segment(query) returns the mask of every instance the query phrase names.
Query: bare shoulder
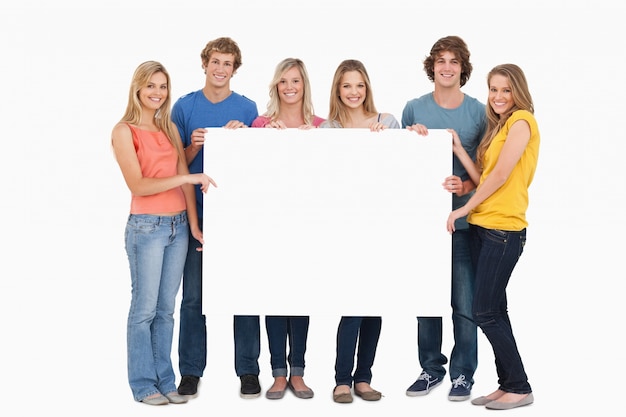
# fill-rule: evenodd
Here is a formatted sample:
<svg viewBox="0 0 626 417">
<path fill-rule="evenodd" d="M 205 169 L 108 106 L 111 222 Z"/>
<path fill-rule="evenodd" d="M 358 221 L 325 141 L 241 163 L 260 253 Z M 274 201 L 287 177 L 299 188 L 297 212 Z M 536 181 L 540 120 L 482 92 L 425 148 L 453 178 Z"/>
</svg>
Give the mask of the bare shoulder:
<svg viewBox="0 0 626 417">
<path fill-rule="evenodd" d="M 132 134 L 130 128 L 128 124 L 124 122 L 119 122 L 113 127 L 112 132 L 112 143 L 114 144 L 121 141 L 132 140 Z"/>
<path fill-rule="evenodd" d="M 113 133 L 115 134 L 119 134 L 126 133 L 124 132 L 130 133 L 130 128 L 127 122 L 118 122 L 113 128 Z"/>
</svg>

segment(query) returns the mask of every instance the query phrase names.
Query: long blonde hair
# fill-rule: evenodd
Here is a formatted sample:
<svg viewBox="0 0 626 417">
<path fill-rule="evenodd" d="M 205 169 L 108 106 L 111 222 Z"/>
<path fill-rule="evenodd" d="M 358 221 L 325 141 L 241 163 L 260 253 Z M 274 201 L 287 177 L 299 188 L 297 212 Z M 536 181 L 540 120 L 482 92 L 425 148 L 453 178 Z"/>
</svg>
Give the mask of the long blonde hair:
<svg viewBox="0 0 626 417">
<path fill-rule="evenodd" d="M 342 61 L 335 72 L 331 89 L 328 120 L 338 122 L 342 127 L 346 125 L 349 119 L 345 104 L 341 101 L 340 94 L 340 88 L 342 76 L 347 72 L 356 71 L 362 75 L 366 88 L 366 97 L 363 104 L 364 110 L 368 113 L 377 113 L 374 103 L 373 94 L 369 77 L 367 72 L 363 63 L 357 60 L 351 59 Z"/>
<path fill-rule="evenodd" d="M 534 114 L 534 107 L 533 102 L 524 73 L 520 67 L 514 64 L 502 64 L 496 66 L 488 73 L 487 80 L 488 88 L 491 80 L 494 75 L 501 75 L 507 78 L 510 84 L 512 96 L 514 104 L 507 113 L 500 115 L 496 113 L 489 104 L 486 106 L 487 128 L 485 135 L 477 148 L 476 157 L 477 166 L 482 170 L 483 166 L 483 158 L 493 139 L 504 125 L 513 112 L 520 110 L 526 110 Z"/>
<path fill-rule="evenodd" d="M 129 90 L 128 101 L 125 113 L 120 121 L 134 125 L 139 125 L 142 121 L 142 105 L 139 99 L 139 91 L 147 85 L 151 77 L 156 73 L 162 73 L 166 76 L 168 93 L 165 100 L 161 106 L 156 112 L 154 121 L 156 125 L 167 137 L 182 158 L 182 151 L 180 141 L 173 140 L 179 136 L 176 127 L 171 120 L 171 82 L 169 74 L 163 65 L 156 61 L 146 61 L 139 65 L 134 72 Z"/>
<path fill-rule="evenodd" d="M 269 93 L 270 99 L 267 105 L 267 111 L 265 115 L 273 121 L 277 120 L 280 110 L 280 98 L 278 94 L 278 85 L 285 73 L 295 66 L 299 71 L 304 85 L 302 103 L 302 111 L 305 124 L 310 125 L 313 123 L 314 113 L 310 83 L 308 73 L 302 60 L 295 58 L 286 58 L 277 65 L 275 71 L 274 76 L 269 86 Z"/>
</svg>

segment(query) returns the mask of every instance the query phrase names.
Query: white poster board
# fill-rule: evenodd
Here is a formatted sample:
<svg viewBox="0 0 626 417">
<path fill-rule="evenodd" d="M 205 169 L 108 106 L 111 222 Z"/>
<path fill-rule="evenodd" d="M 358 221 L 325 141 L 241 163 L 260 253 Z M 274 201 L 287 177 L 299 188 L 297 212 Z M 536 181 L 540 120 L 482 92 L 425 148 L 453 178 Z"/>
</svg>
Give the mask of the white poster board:
<svg viewBox="0 0 626 417">
<path fill-rule="evenodd" d="M 203 306 L 205 314 L 278 315 L 311 315 L 315 314 L 370 315 L 400 314 L 446 316 L 450 309 L 451 238 L 444 226 L 451 207 L 451 195 L 440 185 L 451 172 L 451 137 L 445 130 L 431 130 L 426 138 L 400 128 L 371 133 L 368 129 L 237 129 L 211 128 L 206 135 L 204 158 L 205 172 L 217 182 L 219 188 L 211 188 L 204 198 Z"/>
</svg>

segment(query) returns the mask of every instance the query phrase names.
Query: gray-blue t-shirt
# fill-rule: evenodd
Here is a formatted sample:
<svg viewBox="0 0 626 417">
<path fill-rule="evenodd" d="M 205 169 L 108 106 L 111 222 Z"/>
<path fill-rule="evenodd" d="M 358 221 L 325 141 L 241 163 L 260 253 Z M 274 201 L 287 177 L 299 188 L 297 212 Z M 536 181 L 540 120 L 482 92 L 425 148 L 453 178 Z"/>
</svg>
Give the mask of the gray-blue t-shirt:
<svg viewBox="0 0 626 417">
<path fill-rule="evenodd" d="M 459 107 L 452 109 L 443 108 L 436 103 L 432 92 L 408 101 L 403 111 L 401 120 L 402 128 L 416 124 L 423 124 L 429 129 L 454 129 L 458 134 L 463 146 L 473 160 L 475 158 L 476 149 L 486 131 L 487 123 L 486 119 L 485 106 L 475 98 L 465 95 L 462 103 Z M 453 155 L 452 168 L 452 173 L 458 176 L 463 180 L 469 179 L 467 172 L 457 157 Z M 455 194 L 452 195 L 452 210 L 463 206 L 474 192 L 459 197 Z M 467 229 L 468 225 L 464 217 L 457 220 L 454 226 L 458 229 Z"/>
</svg>

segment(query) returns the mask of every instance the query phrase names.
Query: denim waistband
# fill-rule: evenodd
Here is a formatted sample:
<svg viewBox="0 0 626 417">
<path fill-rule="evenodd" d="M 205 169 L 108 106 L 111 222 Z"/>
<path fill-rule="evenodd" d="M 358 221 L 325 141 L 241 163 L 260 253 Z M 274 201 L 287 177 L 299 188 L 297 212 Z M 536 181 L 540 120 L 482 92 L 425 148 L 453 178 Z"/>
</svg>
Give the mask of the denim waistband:
<svg viewBox="0 0 626 417">
<path fill-rule="evenodd" d="M 147 214 L 130 214 L 128 218 L 130 220 L 140 221 L 152 223 L 159 225 L 166 224 L 187 223 L 187 213 L 188 212 L 184 211 L 180 213 L 172 216 L 166 216 Z"/>
</svg>

